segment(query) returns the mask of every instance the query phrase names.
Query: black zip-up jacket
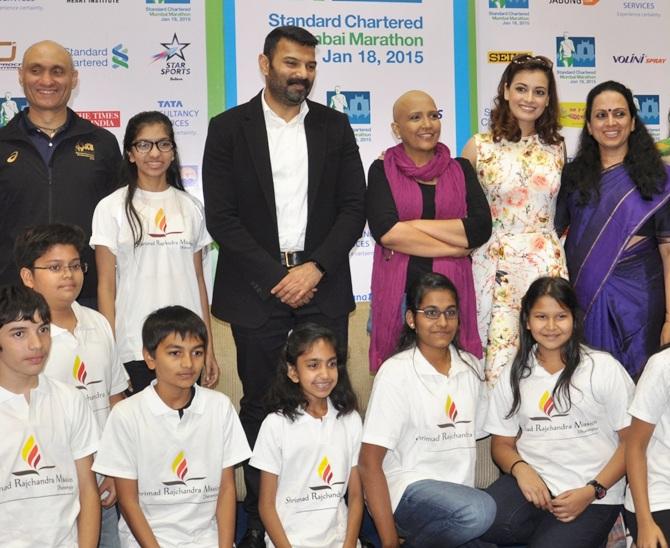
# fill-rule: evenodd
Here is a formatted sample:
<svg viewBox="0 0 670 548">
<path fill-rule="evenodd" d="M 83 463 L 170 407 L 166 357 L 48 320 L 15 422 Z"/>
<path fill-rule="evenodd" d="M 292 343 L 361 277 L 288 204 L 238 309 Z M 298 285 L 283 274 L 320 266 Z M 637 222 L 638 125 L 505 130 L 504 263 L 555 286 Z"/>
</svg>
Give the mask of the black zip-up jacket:
<svg viewBox="0 0 670 548">
<path fill-rule="evenodd" d="M 25 111 L 14 117 L 6 127 L 0 129 L 0 284 L 19 283 L 13 252 L 14 241 L 18 233 L 27 226 L 57 222 L 79 225 L 84 231 L 89 242 L 93 212 L 98 202 L 117 188 L 118 173 L 121 160 L 118 142 L 113 134 L 83 119 L 69 109 L 69 121 L 61 140 L 56 146 L 49 165 L 45 164 L 39 152 L 30 139 L 22 119 Z M 81 295 L 84 298 L 96 297 L 97 276 L 93 251 L 87 246 L 82 257 L 89 265 Z"/>
</svg>

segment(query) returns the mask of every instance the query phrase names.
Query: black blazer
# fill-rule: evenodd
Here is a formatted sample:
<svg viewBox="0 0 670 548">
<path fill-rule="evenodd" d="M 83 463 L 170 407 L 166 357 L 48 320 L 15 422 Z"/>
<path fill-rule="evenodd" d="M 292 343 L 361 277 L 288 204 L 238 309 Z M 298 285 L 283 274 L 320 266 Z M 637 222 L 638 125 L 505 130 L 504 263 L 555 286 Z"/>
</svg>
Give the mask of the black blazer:
<svg viewBox="0 0 670 548">
<path fill-rule="evenodd" d="M 211 312 L 218 318 L 246 327 L 260 327 L 270 315 L 277 299 L 269 292 L 288 272 L 281 264 L 273 183 L 267 136 L 260 93 L 250 101 L 220 114 L 210 121 L 203 159 L 203 186 L 207 228 L 220 247 Z M 313 300 L 323 314 L 334 317 L 347 313 L 354 309 L 349 262 L 349 252 L 361 234 L 365 223 L 364 203 L 365 177 L 354 135 L 346 115 L 308 100 L 309 111 L 304 121 L 308 152 L 308 214 L 304 251 L 308 258 L 317 261 L 326 271 Z"/>
</svg>

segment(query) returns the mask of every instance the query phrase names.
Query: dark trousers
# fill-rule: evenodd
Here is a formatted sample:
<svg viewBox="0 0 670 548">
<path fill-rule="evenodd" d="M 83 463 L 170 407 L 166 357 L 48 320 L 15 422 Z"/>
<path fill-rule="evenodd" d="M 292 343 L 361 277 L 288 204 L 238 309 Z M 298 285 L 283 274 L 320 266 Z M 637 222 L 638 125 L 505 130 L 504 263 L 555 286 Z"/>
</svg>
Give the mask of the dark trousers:
<svg viewBox="0 0 670 548">
<path fill-rule="evenodd" d="M 240 402 L 240 420 L 251 448 L 253 449 L 262 422 L 266 415 L 264 401 L 269 389 L 275 378 L 281 349 L 284 345 L 289 331 L 299 324 L 313 322 L 331 329 L 335 334 L 340 348 L 346 350 L 348 343 L 348 315 L 332 318 L 323 315 L 315 305 L 310 304 L 295 310 L 277 301 L 276 309 L 264 325 L 258 328 L 247 328 L 236 325 L 231 325 L 236 347 L 238 374 L 242 384 L 243 396 Z M 262 528 L 258 510 L 258 501 L 260 478 L 259 470 L 249 466 L 247 460 L 244 464 L 244 475 L 247 494 L 243 506 L 248 516 L 248 528 Z"/>
<path fill-rule="evenodd" d="M 598 548 L 606 545 L 608 535 L 615 521 L 622 509 L 621 505 L 590 504 L 574 521 L 567 523 L 557 520 L 551 513 L 537 508 L 525 498 L 518 486 L 516 479 L 508 474 L 504 474 L 486 490 L 495 500 L 497 507 L 496 517 L 493 524 L 481 539 L 501 546 L 525 544 L 530 548 Z"/>
<path fill-rule="evenodd" d="M 663 533 L 666 538 L 666 542 L 670 540 L 670 510 L 659 510 L 661 511 L 652 512 L 652 517 Z M 637 541 L 638 531 L 635 513 L 625 510 L 624 511 L 624 516 L 626 525 L 630 531 L 633 540 Z"/>
</svg>

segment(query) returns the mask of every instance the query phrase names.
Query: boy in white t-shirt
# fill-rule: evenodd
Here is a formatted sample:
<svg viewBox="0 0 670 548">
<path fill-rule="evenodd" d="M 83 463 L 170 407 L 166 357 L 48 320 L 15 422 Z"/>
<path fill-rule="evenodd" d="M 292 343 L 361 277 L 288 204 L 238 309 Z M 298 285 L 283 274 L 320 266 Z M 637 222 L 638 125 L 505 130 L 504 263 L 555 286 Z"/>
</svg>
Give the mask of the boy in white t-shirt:
<svg viewBox="0 0 670 548">
<path fill-rule="evenodd" d="M 107 423 L 94 466 L 94 471 L 115 477 L 122 517 L 119 527 L 122 546 L 177 548 L 195 547 L 204 548 L 232 547 L 234 538 L 236 496 L 233 470 L 235 465 L 248 458 L 251 453 L 237 415 L 229 399 L 221 393 L 195 385 L 204 365 L 208 338 L 206 326 L 197 314 L 181 306 L 171 306 L 154 311 L 145 321 L 142 331 L 144 358 L 149 368 L 155 370 L 156 378 L 151 385 L 114 407 Z"/>
<path fill-rule="evenodd" d="M 41 295 L 25 287 L 0 287 L 0 433 L 0 526 L 5 544 L 14 548 L 32 547 L 91 548 L 97 546 L 100 523 L 100 499 L 91 466 L 98 439 L 98 429 L 91 411 L 75 388 L 41 375 L 51 345 L 50 332 L 50 315 L 47 303 Z"/>
<path fill-rule="evenodd" d="M 52 224 L 26 228 L 16 239 L 14 251 L 16 264 L 24 284 L 41 294 L 46 300 L 51 312 L 51 351 L 43 372 L 49 377 L 75 386 L 86 399 L 102 432 L 112 406 L 123 398 L 128 385 L 128 376 L 117 355 L 113 334 L 110 325 L 103 315 L 92 309 L 79 305 L 75 300 L 81 291 L 87 266 L 81 259 L 82 252 L 86 245 L 85 233 L 79 227 L 65 224 Z M 112 478 L 99 477 L 98 482 L 103 505 L 100 548 L 115 548 L 119 546 L 115 488 Z"/>
</svg>

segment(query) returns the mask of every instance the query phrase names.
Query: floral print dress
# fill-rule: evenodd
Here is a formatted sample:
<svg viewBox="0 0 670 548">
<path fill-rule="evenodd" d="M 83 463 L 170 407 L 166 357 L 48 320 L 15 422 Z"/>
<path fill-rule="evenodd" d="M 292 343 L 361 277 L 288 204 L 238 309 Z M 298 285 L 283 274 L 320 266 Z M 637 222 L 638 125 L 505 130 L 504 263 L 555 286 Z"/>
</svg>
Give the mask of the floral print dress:
<svg viewBox="0 0 670 548">
<path fill-rule="evenodd" d="M 517 349 L 519 313 L 521 300 L 530 284 L 540 276 L 560 276 L 568 278 L 564 253 L 554 228 L 554 218 L 562 168 L 564 163 L 563 145 L 545 145 L 536 134 L 514 142 L 504 140 L 494 143 L 491 134 L 476 134 L 475 139 L 477 158 L 475 169 L 490 205 L 493 222 L 492 236 L 488 242 L 472 253 L 473 272 L 477 294 L 477 316 L 481 340 L 484 345 L 486 379 L 490 386 L 494 385 L 503 366 L 514 358 Z"/>
</svg>

